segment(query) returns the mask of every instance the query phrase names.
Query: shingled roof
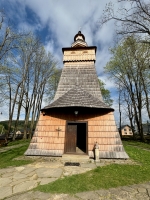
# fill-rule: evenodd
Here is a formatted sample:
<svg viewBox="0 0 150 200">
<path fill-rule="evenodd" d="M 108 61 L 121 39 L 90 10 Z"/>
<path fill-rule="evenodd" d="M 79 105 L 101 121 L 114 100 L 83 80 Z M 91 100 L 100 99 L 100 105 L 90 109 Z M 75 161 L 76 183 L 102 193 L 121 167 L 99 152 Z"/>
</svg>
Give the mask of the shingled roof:
<svg viewBox="0 0 150 200">
<path fill-rule="evenodd" d="M 80 86 L 77 85 L 71 89 L 59 98 L 49 105 L 43 108 L 42 110 L 59 107 L 80 107 L 97 108 L 103 108 L 113 110 L 113 109 L 108 106 L 103 102 L 98 99 L 99 98 L 94 97 L 90 94 L 82 89 Z"/>
<path fill-rule="evenodd" d="M 103 101 L 98 80 L 94 63 L 90 63 L 92 64 L 78 64 L 74 65 L 72 64 L 65 66 L 64 67 L 62 71 L 62 72 L 58 86 L 54 99 L 54 101 L 56 100 L 67 92 L 71 89 L 76 85 L 80 86 L 83 90 L 90 94 L 94 97 L 98 98 L 101 101 Z"/>
</svg>

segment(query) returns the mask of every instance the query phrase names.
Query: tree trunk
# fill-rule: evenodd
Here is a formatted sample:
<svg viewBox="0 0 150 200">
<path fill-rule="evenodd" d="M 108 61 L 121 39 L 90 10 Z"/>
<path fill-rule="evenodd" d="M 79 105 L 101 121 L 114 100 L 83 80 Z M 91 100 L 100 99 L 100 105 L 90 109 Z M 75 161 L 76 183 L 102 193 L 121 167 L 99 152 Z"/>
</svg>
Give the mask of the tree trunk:
<svg viewBox="0 0 150 200">
<path fill-rule="evenodd" d="M 122 135 L 121 124 L 121 98 L 120 100 L 121 96 L 120 85 L 119 87 L 119 116 L 120 116 L 119 120 L 120 118 L 119 123 L 119 131 L 121 139 L 122 139 Z"/>
</svg>

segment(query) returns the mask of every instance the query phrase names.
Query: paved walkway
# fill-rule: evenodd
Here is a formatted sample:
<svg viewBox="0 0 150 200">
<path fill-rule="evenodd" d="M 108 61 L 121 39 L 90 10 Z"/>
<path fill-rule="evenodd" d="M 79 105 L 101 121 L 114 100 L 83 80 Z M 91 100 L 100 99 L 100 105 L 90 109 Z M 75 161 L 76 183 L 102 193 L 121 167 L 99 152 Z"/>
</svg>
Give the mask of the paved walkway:
<svg viewBox="0 0 150 200">
<path fill-rule="evenodd" d="M 98 166 L 103 166 L 113 162 L 122 164 L 126 163 L 132 164 L 130 160 L 123 161 L 125 160 L 116 161 L 118 160 L 103 160 L 103 162 L 97 163 L 81 163 L 81 167 L 73 166 L 64 166 L 64 164 L 61 160 L 53 158 L 43 158 L 39 157 L 34 163 L 19 167 L 11 167 L 4 169 L 0 169 L 0 199 L 13 200 L 72 200 L 110 200 L 108 199 L 115 200 L 129 200 L 131 199 L 150 200 L 150 182 L 143 184 L 128 186 L 121 187 L 114 189 L 93 191 L 87 192 L 78 193 L 72 196 L 67 194 L 54 194 L 44 193 L 37 191 L 33 191 L 31 190 L 40 184 L 41 185 L 49 183 L 63 177 L 68 176 L 75 174 L 80 174 L 95 168 Z"/>
<path fill-rule="evenodd" d="M 5 199 L 8 200 L 150 200 L 150 182 L 148 182 L 148 183 L 122 187 L 109 189 L 110 190 L 101 190 L 86 192 L 78 193 L 74 195 L 62 194 L 54 194 L 44 193 L 37 191 L 36 192 L 32 191 L 12 196 L 13 197 L 7 198 Z"/>
</svg>

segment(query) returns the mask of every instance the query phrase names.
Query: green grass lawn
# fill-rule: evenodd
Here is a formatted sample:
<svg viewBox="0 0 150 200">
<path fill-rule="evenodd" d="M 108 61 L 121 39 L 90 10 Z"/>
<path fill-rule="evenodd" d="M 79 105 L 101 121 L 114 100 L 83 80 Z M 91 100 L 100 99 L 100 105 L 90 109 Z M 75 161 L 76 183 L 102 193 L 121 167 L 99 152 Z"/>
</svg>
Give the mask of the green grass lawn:
<svg viewBox="0 0 150 200">
<path fill-rule="evenodd" d="M 16 148 L 8 150 L 5 152 L 1 152 L 0 155 L 0 168 L 5 168 L 11 166 L 19 166 L 31 163 L 32 162 L 34 161 L 26 160 L 13 160 L 16 158 L 23 155 L 27 148 L 28 148 L 30 140 L 26 141 L 21 141 L 20 139 L 19 144 L 24 144 L 23 146 Z M 18 144 L 18 142 L 15 143 Z M 15 145 L 14 143 L 13 145 Z M 3 148 L 5 148 L 4 146 Z"/>
<path fill-rule="evenodd" d="M 123 144 L 126 145 L 131 145 L 136 146 L 141 148 L 150 149 L 150 143 L 146 143 L 138 141 L 130 140 L 128 141 L 123 141 Z"/>
<path fill-rule="evenodd" d="M 23 139 L 21 140 L 17 140 L 9 142 L 7 146 L 12 146 L 22 144 L 23 145 L 27 144 L 28 146 L 30 142 L 30 139 Z"/>
<path fill-rule="evenodd" d="M 68 193 L 73 194 L 79 192 L 94 190 L 97 190 L 103 188 L 107 189 L 110 188 L 121 186 L 134 184 L 141 183 L 146 181 L 150 181 L 150 153 L 146 151 L 130 146 L 128 146 L 124 145 L 126 151 L 130 157 L 132 159 L 138 162 L 139 165 L 126 165 L 112 164 L 107 166 L 101 167 L 99 167 L 83 174 L 70 176 L 71 177 L 66 177 L 62 179 L 59 179 L 52 183 L 46 185 L 40 186 L 39 186 L 35 189 L 38 190 L 45 192 L 58 193 Z"/>
</svg>

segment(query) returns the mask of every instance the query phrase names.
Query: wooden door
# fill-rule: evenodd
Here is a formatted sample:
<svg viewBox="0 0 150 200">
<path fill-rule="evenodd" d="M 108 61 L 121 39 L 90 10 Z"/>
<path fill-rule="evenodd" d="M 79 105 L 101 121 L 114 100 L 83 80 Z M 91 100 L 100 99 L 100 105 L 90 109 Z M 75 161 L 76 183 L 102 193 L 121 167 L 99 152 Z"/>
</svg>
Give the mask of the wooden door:
<svg viewBox="0 0 150 200">
<path fill-rule="evenodd" d="M 68 125 L 67 127 L 66 142 L 66 152 L 70 153 L 75 152 L 76 152 L 76 148 L 77 136 L 77 125 Z"/>
</svg>

